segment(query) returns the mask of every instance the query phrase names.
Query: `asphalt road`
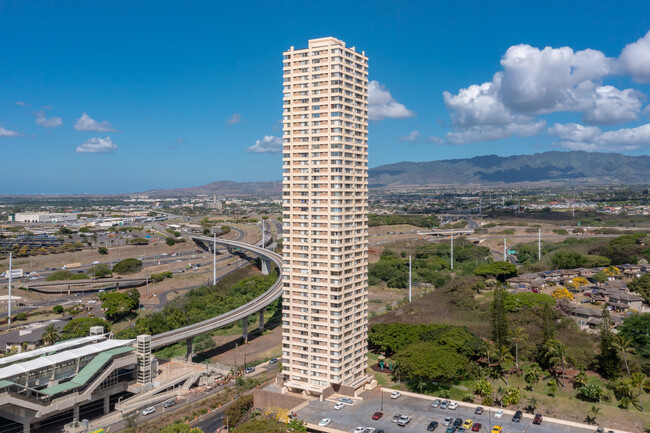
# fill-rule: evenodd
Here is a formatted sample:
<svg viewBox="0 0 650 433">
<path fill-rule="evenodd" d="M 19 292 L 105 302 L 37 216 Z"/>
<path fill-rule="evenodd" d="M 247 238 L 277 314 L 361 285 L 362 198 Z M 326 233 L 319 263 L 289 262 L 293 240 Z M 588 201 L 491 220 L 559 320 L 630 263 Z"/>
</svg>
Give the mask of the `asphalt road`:
<svg viewBox="0 0 650 433">
<path fill-rule="evenodd" d="M 384 414 L 380 420 L 372 420 L 372 415 L 381 408 L 381 399 L 379 391 L 372 391 L 361 394 L 364 399 L 337 411 L 333 409 L 334 401 L 322 401 L 314 400 L 307 406 L 297 412 L 299 418 L 313 424 L 318 424 L 322 418 L 328 418 L 332 420 L 330 427 L 348 432 L 353 432 L 355 428 L 360 426 L 382 428 L 387 433 L 401 432 L 406 433 L 425 431 L 430 421 L 437 421 L 441 424 L 436 431 L 444 432 L 446 427 L 441 426 L 445 417 L 460 418 L 480 423 L 486 428 L 480 432 L 490 432 L 494 425 L 501 425 L 506 433 L 593 433 L 596 428 L 588 429 L 576 428 L 544 421 L 541 425 L 533 425 L 531 417 L 524 417 L 520 423 L 512 422 L 512 415 L 504 414 L 502 418 L 497 420 L 487 409 L 482 415 L 474 415 L 474 408 L 461 406 L 454 410 L 431 408 L 431 400 L 408 396 L 404 395 L 395 400 L 390 399 L 389 394 L 384 392 L 383 404 Z M 400 427 L 391 422 L 395 414 L 405 414 L 412 417 L 411 423 L 404 427 Z"/>
</svg>

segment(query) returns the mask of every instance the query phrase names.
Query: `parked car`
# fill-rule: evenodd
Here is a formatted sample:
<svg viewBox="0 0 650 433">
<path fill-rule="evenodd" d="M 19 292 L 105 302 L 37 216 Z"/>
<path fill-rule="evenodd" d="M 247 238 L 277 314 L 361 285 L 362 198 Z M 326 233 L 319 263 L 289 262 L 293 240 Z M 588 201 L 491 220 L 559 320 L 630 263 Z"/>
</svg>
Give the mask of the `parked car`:
<svg viewBox="0 0 650 433">
<path fill-rule="evenodd" d="M 474 413 L 477 415 L 482 415 L 484 411 L 483 407 L 479 406 L 477 407 L 476 408 Z"/>
<path fill-rule="evenodd" d="M 534 424 L 540 425 L 541 424 L 543 419 L 541 414 L 537 413 L 539 414 L 535 414 L 533 421 L 533 425 Z"/>
<path fill-rule="evenodd" d="M 454 433 L 456 431 L 456 427 L 454 426 L 449 426 L 445 431 L 445 433 Z"/>
<path fill-rule="evenodd" d="M 397 399 L 401 396 L 401 392 L 397 391 L 395 391 L 391 393 L 390 398 L 393 399 Z"/>
<path fill-rule="evenodd" d="M 437 408 L 440 406 L 441 402 L 441 400 L 440 399 L 436 399 L 432 404 L 432 407 Z"/>
<path fill-rule="evenodd" d="M 404 415 L 397 421 L 397 425 L 402 427 L 407 425 L 411 420 L 411 417 L 406 415 Z"/>
<path fill-rule="evenodd" d="M 462 426 L 463 428 L 467 429 L 471 427 L 473 423 L 474 422 L 470 419 L 466 419 Z"/>
<path fill-rule="evenodd" d="M 440 408 L 443 409 L 447 409 L 449 405 L 449 401 L 447 400 L 443 400 L 440 405 Z"/>
<path fill-rule="evenodd" d="M 341 402 L 336 402 L 333 408 L 335 410 L 339 410 L 345 407 L 345 404 Z"/>
<path fill-rule="evenodd" d="M 165 402 L 163 405 L 164 408 L 168 408 L 176 405 L 177 404 L 175 400 L 172 400 Z"/>
<path fill-rule="evenodd" d="M 482 424 L 480 423 L 474 423 L 471 430 L 473 432 L 480 432 L 481 428 L 482 428 Z"/>
<path fill-rule="evenodd" d="M 378 420 L 382 418 L 383 416 L 383 412 L 379 411 L 378 411 L 374 413 L 372 417 L 373 420 Z"/>
<path fill-rule="evenodd" d="M 453 426 L 457 427 L 457 428 L 461 426 L 463 422 L 462 418 L 456 418 L 454 421 Z"/>
<path fill-rule="evenodd" d="M 431 421 L 428 425 L 427 427 L 427 431 L 435 431 L 438 426 L 439 425 L 437 421 Z"/>
<path fill-rule="evenodd" d="M 268 363 L 270 364 L 274 364 L 278 362 L 278 359 L 274 357 L 275 358 L 271 358 Z"/>
<path fill-rule="evenodd" d="M 354 433 L 364 433 L 366 432 L 366 428 L 364 427 L 357 427 L 354 431 Z"/>
<path fill-rule="evenodd" d="M 342 397 L 337 400 L 340 402 L 349 404 L 353 404 L 353 400 L 350 398 L 344 397 Z"/>
<path fill-rule="evenodd" d="M 449 426 L 453 422 L 453 418 L 451 417 L 445 417 L 443 421 L 443 426 Z"/>
<path fill-rule="evenodd" d="M 396 423 L 402 416 L 402 414 L 397 414 L 395 415 L 394 415 L 391 421 L 391 422 Z"/>
<path fill-rule="evenodd" d="M 141 415 L 144 416 L 148 415 L 156 411 L 155 407 L 151 406 L 141 411 Z"/>
<path fill-rule="evenodd" d="M 456 433 L 464 433 L 468 430 L 462 426 L 457 429 L 459 430 L 456 430 Z"/>
<path fill-rule="evenodd" d="M 500 409 L 495 412 L 494 417 L 497 419 L 501 419 L 504 413 L 504 411 Z"/>
<path fill-rule="evenodd" d="M 503 427 L 498 425 L 494 425 L 496 426 L 493 426 L 491 433 L 502 433 L 503 431 Z"/>
<path fill-rule="evenodd" d="M 331 423 L 331 419 L 327 418 L 323 418 L 319 423 L 319 427 L 320 426 L 324 427 L 329 425 Z"/>
<path fill-rule="evenodd" d="M 521 422 L 522 416 L 522 411 L 518 410 L 518 412 L 517 410 L 513 416 L 512 421 L 517 423 Z"/>
<path fill-rule="evenodd" d="M 255 371 L 255 367 L 249 367 L 245 369 L 245 374 L 249 374 Z"/>
<path fill-rule="evenodd" d="M 596 433 L 604 433 L 604 429 L 602 427 L 598 427 L 596 430 Z"/>
<path fill-rule="evenodd" d="M 453 410 L 457 409 L 459 404 L 456 402 L 451 402 L 449 405 L 449 409 L 452 410 Z"/>
</svg>

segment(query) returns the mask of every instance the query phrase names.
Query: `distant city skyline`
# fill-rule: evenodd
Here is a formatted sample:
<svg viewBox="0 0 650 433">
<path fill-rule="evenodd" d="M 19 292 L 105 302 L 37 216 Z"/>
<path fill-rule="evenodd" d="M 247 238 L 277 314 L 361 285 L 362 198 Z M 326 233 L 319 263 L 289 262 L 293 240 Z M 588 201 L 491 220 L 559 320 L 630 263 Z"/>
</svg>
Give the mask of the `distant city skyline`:
<svg viewBox="0 0 650 433">
<path fill-rule="evenodd" d="M 459 2 L 455 4 L 424 2 L 385 2 L 345 3 L 346 15 L 335 14 L 337 8 L 301 3 L 300 9 L 287 2 L 191 3 L 108 3 L 96 1 L 62 4 L 61 2 L 7 3 L 0 6 L 0 19 L 5 45 L 0 61 L 0 146 L 4 163 L 0 175 L 0 194 L 115 193 L 200 185 L 219 180 L 264 181 L 281 179 L 282 113 L 276 102 L 281 96 L 282 56 L 292 43 L 331 35 L 358 44 L 371 57 L 369 125 L 370 167 L 401 161 L 427 161 L 490 154 L 503 156 L 557 150 L 613 151 L 634 155 L 648 155 L 650 147 L 650 24 L 650 5 L 639 2 L 596 3 L 592 2 Z"/>
</svg>

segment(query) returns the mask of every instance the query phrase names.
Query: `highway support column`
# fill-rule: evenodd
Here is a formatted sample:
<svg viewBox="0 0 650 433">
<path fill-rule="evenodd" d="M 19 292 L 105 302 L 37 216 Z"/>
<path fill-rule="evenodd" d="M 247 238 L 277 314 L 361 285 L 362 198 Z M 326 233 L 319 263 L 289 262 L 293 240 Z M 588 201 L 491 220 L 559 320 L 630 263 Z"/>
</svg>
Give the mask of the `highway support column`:
<svg viewBox="0 0 650 433">
<path fill-rule="evenodd" d="M 187 361 L 192 361 L 193 353 L 193 341 L 194 337 L 192 337 L 187 339 L 186 340 L 186 344 L 187 348 L 186 349 L 186 353 Z"/>
<path fill-rule="evenodd" d="M 248 343 L 248 322 L 249 316 L 247 316 L 242 319 L 242 320 L 243 335 L 244 343 Z"/>
<path fill-rule="evenodd" d="M 265 308 L 263 308 L 263 309 L 259 311 L 259 330 L 262 331 L 264 330 L 264 316 Z"/>
<path fill-rule="evenodd" d="M 80 422 L 79 415 L 79 408 L 80 408 L 79 404 L 75 404 L 73 407 L 73 420 L 76 421 Z"/>
<path fill-rule="evenodd" d="M 105 396 L 103 400 L 103 410 L 105 415 L 109 413 L 110 411 L 110 396 Z"/>
<path fill-rule="evenodd" d="M 271 265 L 270 260 L 267 259 L 263 257 L 260 257 L 261 267 L 261 271 L 263 275 L 268 275 L 270 270 Z"/>
<path fill-rule="evenodd" d="M 31 425 L 29 421 L 28 421 L 24 423 L 23 424 L 23 433 L 30 433 L 30 427 Z"/>
</svg>

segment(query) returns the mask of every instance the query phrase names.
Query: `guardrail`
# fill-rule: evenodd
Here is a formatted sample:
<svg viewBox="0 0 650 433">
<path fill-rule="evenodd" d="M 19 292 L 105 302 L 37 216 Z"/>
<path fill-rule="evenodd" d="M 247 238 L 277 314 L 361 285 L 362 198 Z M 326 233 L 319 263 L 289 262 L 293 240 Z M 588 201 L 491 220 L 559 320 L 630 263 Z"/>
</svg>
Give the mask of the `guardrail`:
<svg viewBox="0 0 650 433">
<path fill-rule="evenodd" d="M 219 316 L 196 323 L 188 326 L 152 336 L 151 343 L 152 349 L 163 347 L 177 342 L 190 339 L 207 332 L 229 325 L 263 309 L 281 296 L 282 292 L 282 258 L 279 254 L 265 249 L 260 246 L 247 244 L 242 242 L 216 238 L 216 243 L 218 244 L 249 251 L 255 254 L 275 263 L 278 269 L 278 278 L 268 291 L 246 304 Z M 206 236 L 190 236 L 192 239 L 201 241 L 207 244 L 215 242 L 214 238 Z"/>
</svg>

